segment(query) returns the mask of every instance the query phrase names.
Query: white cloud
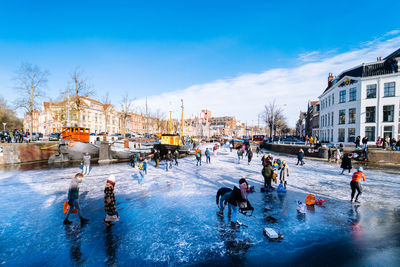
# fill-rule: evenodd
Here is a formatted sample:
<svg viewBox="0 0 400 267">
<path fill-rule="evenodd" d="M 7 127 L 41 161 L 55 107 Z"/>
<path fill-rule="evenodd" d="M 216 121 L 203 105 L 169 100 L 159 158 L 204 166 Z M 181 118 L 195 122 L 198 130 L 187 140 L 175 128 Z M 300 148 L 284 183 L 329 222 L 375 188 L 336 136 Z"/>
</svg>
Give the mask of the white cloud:
<svg viewBox="0 0 400 267">
<path fill-rule="evenodd" d="M 185 109 L 185 118 L 189 117 L 193 114 L 199 114 L 202 109 L 210 109 L 213 116 L 235 116 L 239 121 L 257 124 L 257 115 L 262 111 L 265 104 L 276 99 L 277 103 L 284 106 L 289 125 L 293 127 L 298 117 L 299 111 L 305 109 L 309 100 L 314 100 L 326 89 L 328 72 L 332 72 L 335 76 L 347 69 L 364 63 L 373 61 L 379 56 L 383 58 L 400 47 L 400 37 L 391 35 L 391 39 L 387 40 L 380 39 L 370 42 L 368 46 L 364 44 L 361 48 L 347 52 L 325 57 L 315 62 L 309 62 L 297 67 L 271 69 L 261 73 L 252 73 L 240 75 L 231 79 L 223 79 L 204 84 L 193 85 L 185 89 L 148 97 L 148 105 L 151 110 L 159 109 L 167 113 L 173 110 L 173 117 L 180 118 L 180 99 L 184 99 Z M 317 51 L 299 56 L 304 58 L 318 56 Z M 134 102 L 136 106 L 144 106 L 145 99 L 139 99 Z"/>
</svg>

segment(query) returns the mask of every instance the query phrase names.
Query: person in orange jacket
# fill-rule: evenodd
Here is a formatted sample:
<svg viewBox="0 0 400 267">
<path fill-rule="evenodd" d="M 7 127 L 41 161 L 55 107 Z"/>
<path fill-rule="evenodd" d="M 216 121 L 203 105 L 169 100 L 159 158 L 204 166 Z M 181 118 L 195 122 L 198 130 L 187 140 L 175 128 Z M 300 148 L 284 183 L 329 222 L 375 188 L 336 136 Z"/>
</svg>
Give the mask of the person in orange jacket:
<svg viewBox="0 0 400 267">
<path fill-rule="evenodd" d="M 352 181 L 350 182 L 350 186 L 352 191 L 351 194 L 351 201 L 352 203 L 356 190 L 357 192 L 355 202 L 359 203 L 358 197 L 362 194 L 362 188 L 360 184 L 361 180 L 366 181 L 365 175 L 364 175 L 362 167 L 358 167 L 357 170 L 358 171 L 354 173 L 352 177 Z"/>
</svg>

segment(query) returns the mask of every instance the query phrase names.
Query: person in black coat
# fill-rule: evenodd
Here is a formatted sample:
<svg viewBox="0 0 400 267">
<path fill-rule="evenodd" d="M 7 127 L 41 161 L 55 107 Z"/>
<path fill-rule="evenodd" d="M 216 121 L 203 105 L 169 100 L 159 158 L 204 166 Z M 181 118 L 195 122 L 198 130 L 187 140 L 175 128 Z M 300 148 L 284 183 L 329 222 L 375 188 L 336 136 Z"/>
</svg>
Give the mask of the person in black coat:
<svg viewBox="0 0 400 267">
<path fill-rule="evenodd" d="M 360 141 L 361 137 L 359 136 L 357 136 L 355 142 L 356 146 L 357 147 L 355 148 L 360 147 Z"/>
<path fill-rule="evenodd" d="M 216 213 L 220 216 L 223 217 L 223 212 L 225 208 L 227 202 L 230 197 L 232 190 L 232 189 L 224 187 L 221 187 L 217 192 L 216 199 L 216 203 L 219 209 L 220 210 Z"/>
<path fill-rule="evenodd" d="M 347 153 L 343 155 L 341 166 L 342 170 L 341 174 L 344 174 L 344 172 L 347 168 L 350 174 L 352 167 L 351 159 L 351 155 Z"/>
<path fill-rule="evenodd" d="M 252 159 L 253 155 L 253 151 L 252 153 L 251 149 L 249 149 L 247 154 L 248 158 L 248 164 L 249 166 Z"/>
<path fill-rule="evenodd" d="M 254 210 L 247 198 L 247 191 L 248 185 L 247 181 L 243 178 L 242 177 L 239 181 L 239 188 L 235 186 L 234 187 L 232 191 L 228 200 L 229 206 L 232 212 L 231 215 L 231 224 L 235 226 L 238 226 L 239 222 L 237 220 L 237 213 L 240 206 L 241 210 L 245 206 L 246 206 L 245 210 Z"/>
<path fill-rule="evenodd" d="M 304 151 L 301 149 L 299 149 L 298 156 L 298 161 L 296 165 L 298 165 L 300 162 L 300 166 L 301 165 L 305 164 L 303 160 L 304 156 Z"/>
</svg>

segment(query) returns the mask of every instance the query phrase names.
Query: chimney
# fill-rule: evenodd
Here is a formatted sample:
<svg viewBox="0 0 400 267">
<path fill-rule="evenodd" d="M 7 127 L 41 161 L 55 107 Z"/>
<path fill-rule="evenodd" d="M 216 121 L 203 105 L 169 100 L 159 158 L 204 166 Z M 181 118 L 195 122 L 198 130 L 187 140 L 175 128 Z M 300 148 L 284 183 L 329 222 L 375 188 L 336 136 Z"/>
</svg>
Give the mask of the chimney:
<svg viewBox="0 0 400 267">
<path fill-rule="evenodd" d="M 334 77 L 332 73 L 329 73 L 328 80 L 328 86 L 329 88 L 332 84 L 332 80 L 333 82 Z"/>
</svg>

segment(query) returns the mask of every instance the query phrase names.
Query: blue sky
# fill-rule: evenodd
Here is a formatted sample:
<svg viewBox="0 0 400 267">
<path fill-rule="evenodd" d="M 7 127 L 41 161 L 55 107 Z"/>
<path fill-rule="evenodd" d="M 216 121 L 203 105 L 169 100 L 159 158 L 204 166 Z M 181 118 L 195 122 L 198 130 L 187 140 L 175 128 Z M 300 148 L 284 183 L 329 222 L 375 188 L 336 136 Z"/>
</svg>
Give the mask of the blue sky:
<svg viewBox="0 0 400 267">
<path fill-rule="evenodd" d="M 375 44 L 377 40 L 382 43 L 398 34 L 399 26 L 398 19 L 392 10 L 400 10 L 400 1 L 219 1 L 26 1 L 10 1 L 2 3 L 0 12 L 0 94 L 10 102 L 14 100 L 11 77 L 22 61 L 33 63 L 50 72 L 47 96 L 54 99 L 67 85 L 69 75 L 77 65 L 84 69 L 99 98 L 107 92 L 111 94 L 113 103 L 117 104 L 126 91 L 133 98 L 140 99 L 168 93 L 176 94 L 194 86 L 207 84 L 222 80 L 230 80 L 250 74 L 261 74 L 267 71 L 298 68 L 311 61 L 319 61 L 351 51 L 356 51 Z M 243 120 L 257 119 L 256 110 L 252 110 L 253 115 L 238 108 L 237 114 L 222 114 L 221 106 L 230 105 L 226 102 L 209 101 L 213 97 L 208 94 L 197 99 L 198 103 L 187 102 L 187 106 L 203 106 L 215 111 L 214 115 L 234 115 Z M 317 97 L 326 84 L 313 88 L 315 95 L 306 95 L 309 99 Z M 266 89 L 265 104 L 275 94 Z M 288 113 L 289 122 L 293 123 L 293 115 Z M 161 108 L 162 103 L 158 103 L 153 109 Z M 245 107 L 252 104 L 247 102 L 240 105 Z M 306 101 L 304 95 L 300 101 Z M 305 106 L 306 102 L 297 107 Z"/>
</svg>

